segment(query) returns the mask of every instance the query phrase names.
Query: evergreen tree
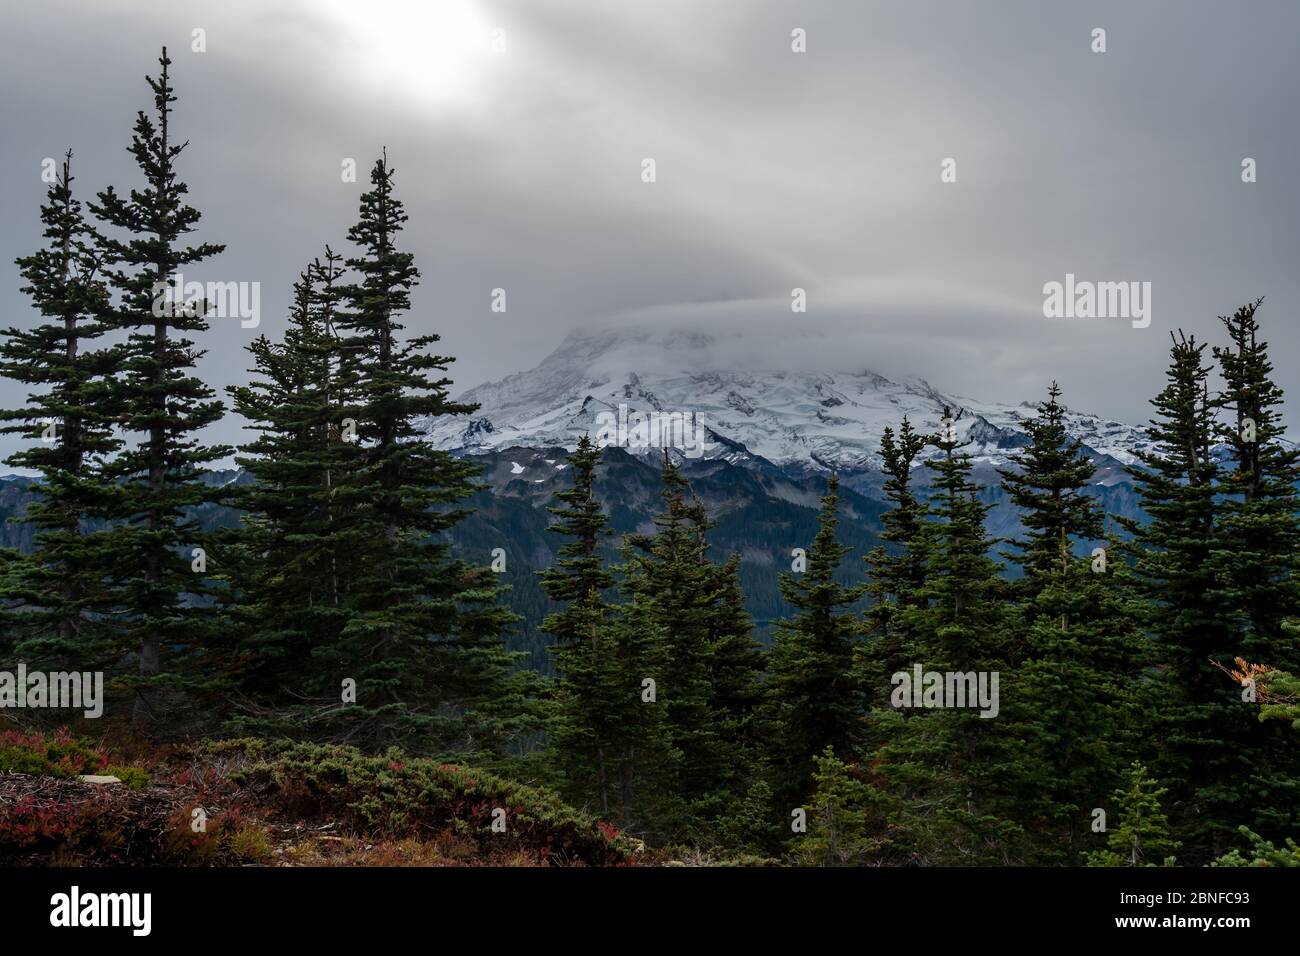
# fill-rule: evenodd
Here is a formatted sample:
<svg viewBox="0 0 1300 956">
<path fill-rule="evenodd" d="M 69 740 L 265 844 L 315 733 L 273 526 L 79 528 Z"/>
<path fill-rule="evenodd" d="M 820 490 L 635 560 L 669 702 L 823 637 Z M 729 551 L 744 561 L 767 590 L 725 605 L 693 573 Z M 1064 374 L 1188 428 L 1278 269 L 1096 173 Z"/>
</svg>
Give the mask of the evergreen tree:
<svg viewBox="0 0 1300 956">
<path fill-rule="evenodd" d="M 885 427 L 881 441 L 881 455 L 885 480 L 882 487 L 884 498 L 893 507 L 882 516 L 881 546 L 866 556 L 872 602 L 867 614 L 871 634 L 870 659 L 864 662 L 864 681 L 879 690 L 873 697 L 877 704 L 886 705 L 889 694 L 888 679 L 908 662 L 907 646 L 913 641 L 905 625 L 908 610 L 925 607 L 924 588 L 927 574 L 928 546 L 926 507 L 913 490 L 913 470 L 919 455 L 929 443 L 929 438 L 914 431 L 908 419 L 904 416 L 897 437 L 891 427 Z"/>
<path fill-rule="evenodd" d="M 396 245 L 408 215 L 393 193 L 393 172 L 384 156 L 374 164 L 357 222 L 347 236 L 358 250 L 345 264 L 357 280 L 341 288 L 344 307 L 336 315 L 340 376 L 348 385 L 340 411 L 343 432 L 354 430 L 359 451 L 347 474 L 333 477 L 333 507 L 348 515 L 349 581 L 347 616 L 336 653 L 327 661 L 338 681 L 355 680 L 356 699 L 336 712 L 337 722 L 352 738 L 383 742 L 405 739 L 442 749 L 478 750 L 498 745 L 492 717 L 514 714 L 523 705 L 505 680 L 514 656 L 505 651 L 499 636 L 514 616 L 497 603 L 500 590 L 487 566 L 472 566 L 451 555 L 446 533 L 467 514 L 458 504 L 475 492 L 476 465 L 435 448 L 423 437 L 431 419 L 472 412 L 475 406 L 450 401 L 445 371 L 452 359 L 428 351 L 440 338 L 432 333 L 403 340 L 401 316 L 411 308 L 410 292 L 420 277 L 411 255 Z"/>
<path fill-rule="evenodd" d="M 664 510 L 655 518 L 655 534 L 628 536 L 619 573 L 620 605 L 611 609 L 602 594 L 609 582 L 597 549 L 607 521 L 594 498 L 592 474 L 600 453 L 585 440 L 573 458 L 575 485 L 559 495 L 567 507 L 551 510 L 562 520 L 551 529 L 569 537 L 554 568 L 542 574 L 551 596 L 570 601 L 566 609 L 548 618 L 548 630 L 555 634 L 562 678 L 557 691 L 561 713 L 552 737 L 570 779 L 606 813 L 617 807 L 625 828 L 665 838 L 715 842 L 723 831 L 747 843 L 762 839 L 767 808 L 757 780 L 755 711 L 761 696 L 761 656 L 739 585 L 737 557 L 720 566 L 708 559 L 709 516 L 672 459 L 665 455 L 662 473 Z"/>
<path fill-rule="evenodd" d="M 315 259 L 295 283 L 289 326 L 281 344 L 261 336 L 248 346 L 255 363 L 249 385 L 229 388 L 234 408 L 261 434 L 235 458 L 254 481 L 237 489 L 232 502 L 244 511 L 242 524 L 222 553 L 223 576 L 229 584 L 227 611 L 231 621 L 228 671 L 239 692 L 241 728 L 270 730 L 291 736 L 311 732 L 315 713 L 332 711 L 339 702 L 339 687 L 323 661 L 336 652 L 347 616 L 348 574 L 357 539 L 347 524 L 350 513 L 334 505 L 334 485 L 359 457 L 358 445 L 343 439 L 339 410 L 344 399 L 333 327 L 339 303 L 340 258 L 327 247 L 324 262 Z"/>
<path fill-rule="evenodd" d="M 1260 704 L 1258 720 L 1284 720 L 1290 723 L 1294 729 L 1300 729 L 1300 680 L 1294 674 L 1263 664 L 1248 662 L 1239 657 L 1235 661 L 1237 668 L 1221 668 L 1242 690 L 1242 702 Z M 1293 635 L 1300 633 L 1300 624 L 1289 621 L 1283 623 L 1284 630 Z"/>
<path fill-rule="evenodd" d="M 1248 827 L 1242 826 L 1239 831 L 1250 842 L 1250 848 L 1245 854 L 1238 848 L 1210 863 L 1214 867 L 1300 867 L 1300 845 L 1293 838 L 1287 837 L 1283 846 L 1277 846 L 1254 833 Z"/>
<path fill-rule="evenodd" d="M 220 253 L 224 246 L 209 243 L 183 244 L 201 217 L 185 200 L 187 186 L 177 178 L 176 161 L 189 143 L 177 143 L 171 131 L 172 103 L 176 101 L 169 75 L 170 59 L 163 48 L 158 77 L 147 78 L 154 97 L 153 117 L 139 111 L 129 149 L 145 182 L 124 197 L 109 186 L 90 207 L 103 224 L 123 235 L 101 234 L 98 250 L 116 299 L 104 322 L 127 335 L 116 356 L 113 392 L 106 403 L 127 435 L 135 435 L 104 470 L 103 479 L 115 485 L 108 516 L 113 520 L 112 559 L 103 569 L 113 577 L 122 647 L 139 655 L 133 723 L 140 730 L 151 726 L 165 706 L 153 689 L 180 681 L 186 657 L 193 657 L 212 636 L 212 615 L 195 597 L 205 592 L 204 553 L 192 551 L 206 543 L 191 509 L 219 499 L 219 490 L 202 480 L 204 467 L 230 453 L 229 447 L 201 445 L 195 434 L 223 416 L 223 406 L 193 370 L 202 353 L 188 336 L 207 331 L 208 302 L 182 303 L 181 270 Z"/>
<path fill-rule="evenodd" d="M 1023 835 L 1015 822 L 1015 783 L 1024 748 L 1014 729 L 1021 716 L 1015 701 L 1014 665 L 1023 655 L 1023 642 L 1012 639 L 1005 593 L 984 527 L 986 509 L 971 478 L 972 462 L 956 432 L 956 419 L 945 409 L 942 433 L 933 439 L 940 456 L 924 463 L 935 474 L 929 506 L 932 541 L 926 588 L 927 608 L 912 612 L 915 639 L 909 649 L 914 665 L 933 672 L 982 674 L 991 693 L 993 674 L 998 674 L 1000 700 L 996 717 L 981 717 L 977 706 L 944 706 L 882 716 L 881 731 L 887 742 L 878 755 L 880 773 L 899 803 L 913 856 L 929 862 L 967 863 L 994 860 L 1006 863 L 1021 860 Z"/>
<path fill-rule="evenodd" d="M 566 796 L 580 805 L 594 805 L 603 816 L 609 816 L 620 795 L 622 744 L 630 713 L 638 704 L 633 674 L 622 673 L 623 657 L 612 640 L 611 611 L 605 596 L 615 581 L 601 554 L 602 540 L 611 533 L 608 520 L 595 493 L 595 475 L 602 453 L 585 434 L 568 460 L 574 485 L 555 493 L 560 505 L 547 508 L 557 520 L 546 529 L 566 538 L 552 567 L 539 572 L 546 594 L 554 601 L 566 602 L 566 607 L 547 616 L 541 627 L 552 636 L 560 680 L 556 691 L 558 708 L 550 733 L 564 777 Z"/>
<path fill-rule="evenodd" d="M 1235 656 L 1261 661 L 1282 672 L 1300 670 L 1300 640 L 1285 624 L 1300 613 L 1300 449 L 1285 441 L 1281 410 L 1283 399 L 1256 314 L 1263 299 L 1239 307 L 1233 315 L 1220 317 L 1231 345 L 1212 349 L 1224 381 L 1222 391 L 1213 404 L 1222 415 L 1214 438 L 1230 452 L 1223 467 L 1211 570 L 1231 622 L 1229 635 Z M 1249 815 L 1237 819 L 1265 837 L 1284 838 L 1300 826 L 1300 755 L 1290 730 L 1282 723 L 1254 721 L 1237 706 L 1230 731 L 1236 752 L 1248 755 L 1256 769 L 1251 777 L 1257 789 L 1246 798 Z"/>
<path fill-rule="evenodd" d="M 768 818 L 757 810 L 765 808 L 770 796 L 761 788 L 768 773 L 760 740 L 760 713 L 764 696 L 762 681 L 764 662 L 761 646 L 754 640 L 752 620 L 746 608 L 739 575 L 740 557 L 733 553 L 722 565 L 709 560 L 708 532 L 715 526 L 706 509 L 693 494 L 686 512 L 696 535 L 699 557 L 704 571 L 699 580 L 703 598 L 702 612 L 706 623 L 706 667 L 709 685 L 707 722 L 711 730 L 714 771 L 695 798 L 692 814 L 703 821 L 700 831 L 706 842 L 717 843 L 723 830 L 731 830 L 743 844 L 756 845 L 765 840 L 766 826 L 747 829 L 734 825 L 739 817 L 750 816 L 754 822 Z"/>
<path fill-rule="evenodd" d="M 1224 388 L 1214 405 L 1226 413 L 1227 421 L 1219 422 L 1215 438 L 1230 450 L 1232 468 L 1223 477 L 1223 498 L 1217 518 L 1221 545 L 1212 558 L 1213 568 L 1228 603 L 1234 608 L 1234 626 L 1241 634 L 1240 653 L 1248 659 L 1263 659 L 1280 668 L 1300 668 L 1300 644 L 1283 630 L 1284 621 L 1300 613 L 1300 449 L 1283 442 L 1284 428 L 1280 411 L 1284 395 L 1273 379 L 1273 367 L 1255 315 L 1262 299 L 1238 309 L 1233 316 L 1221 316 L 1232 346 L 1212 350 L 1222 372 Z"/>
<path fill-rule="evenodd" d="M 620 600 L 612 609 L 608 627 L 598 629 L 591 656 L 569 658 L 570 669 L 559 691 L 561 714 L 583 714 L 583 720 L 560 721 L 556 729 L 558 747 L 574 754 L 584 742 L 588 753 L 607 736 L 612 750 L 605 761 L 608 785 L 600 790 L 624 830 L 657 841 L 681 839 L 688 824 L 689 794 L 682 793 L 676 782 L 681 754 L 672 747 L 673 732 L 663 690 L 663 654 L 670 638 L 652 589 L 647 584 L 648 568 L 644 557 L 631 543 L 625 543 L 617 569 Z M 589 729 L 587 740 L 570 738 Z"/>
<path fill-rule="evenodd" d="M 1127 866 L 1153 866 L 1172 863 L 1172 853 L 1181 845 L 1171 837 L 1169 824 L 1161 805 L 1161 798 L 1168 792 L 1149 777 L 1145 766 L 1135 761 L 1125 773 L 1122 787 L 1114 793 L 1119 826 L 1108 832 L 1108 850 L 1094 852 L 1089 858 L 1089 865 L 1106 867 Z"/>
<path fill-rule="evenodd" d="M 546 508 L 557 520 L 546 529 L 568 539 L 559 549 L 554 566 L 538 573 L 549 597 L 554 601 L 580 602 L 593 594 L 602 595 L 614 585 L 613 574 L 606 568 L 601 549 L 602 540 L 612 533 L 609 522 L 595 491 L 596 470 L 603 454 L 587 435 L 582 435 L 574 453 L 567 458 L 573 477 L 573 485 L 556 493 L 555 497 L 562 504 Z M 548 616 L 545 629 L 554 636 L 559 647 L 585 643 L 590 637 L 589 631 L 577 628 L 564 610 Z"/>
<path fill-rule="evenodd" d="M 924 463 L 934 473 L 930 506 L 934 540 L 927 585 L 930 614 L 926 630 L 911 651 L 925 657 L 927 666 L 963 671 L 1003 663 L 1020 652 L 1001 632 L 1005 597 L 996 562 L 990 555 L 992 544 L 984 531 L 988 507 L 979 499 L 979 488 L 971 479 L 972 461 L 956 433 L 955 420 L 945 409 L 944 430 L 933 442 L 941 455 Z"/>
<path fill-rule="evenodd" d="M 70 149 L 40 211 L 45 247 L 16 261 L 28 295 L 44 321 L 29 329 L 7 328 L 0 349 L 0 374 L 35 389 L 24 408 L 0 413 L 7 433 L 22 435 L 34 443 L 6 459 L 6 464 L 38 471 L 40 499 L 28 507 L 22 519 L 35 528 L 35 555 L 15 556 L 0 578 L 0 602 L 19 611 L 4 618 L 0 648 L 31 663 L 64 663 L 76 669 L 104 666 L 113 642 L 104 618 L 112 597 L 103 584 L 104 569 L 110 565 L 104 535 L 87 526 L 104 511 L 106 492 L 100 472 L 101 461 L 119 446 L 105 408 L 106 374 L 112 370 L 112 355 L 96 345 L 105 330 L 101 318 L 106 302 L 94 246 L 94 235 L 73 192 Z"/>
<path fill-rule="evenodd" d="M 716 592 L 716 570 L 707 559 L 706 519 L 697 500 L 688 500 L 690 486 L 666 452 L 662 472 L 664 510 L 656 516 L 654 536 L 629 535 L 631 564 L 621 586 L 624 596 L 639 605 L 654 642 L 652 679 L 662 709 L 673 759 L 671 791 L 680 805 L 677 827 L 684 833 L 699 826 L 701 817 L 715 812 L 711 799 L 717 792 L 727 768 L 722 766 L 722 740 L 713 719 L 712 644 L 711 621 Z"/>
<path fill-rule="evenodd" d="M 843 585 L 836 575 L 849 549 L 837 540 L 838 508 L 838 478 L 833 474 L 821 502 L 818 531 L 806 554 L 807 570 L 802 576 L 782 574 L 781 589 L 786 601 L 796 609 L 793 616 L 779 621 L 768 663 L 767 731 L 775 780 L 773 788 L 779 802 L 793 803 L 807 793 L 815 756 L 829 747 L 842 758 L 850 759 L 862 732 L 864 690 L 854 664 L 854 645 L 861 629 L 851 610 L 867 590 L 865 585 Z"/>
<path fill-rule="evenodd" d="M 1267 678 L 1266 687 L 1271 699 L 1267 700 L 1261 708 L 1260 720 L 1278 719 L 1289 721 L 1293 730 L 1300 730 L 1300 677 L 1285 671 L 1276 670 L 1269 673 Z"/>
<path fill-rule="evenodd" d="M 1152 403 L 1158 412 L 1147 431 L 1157 450 L 1139 455 L 1144 467 L 1130 470 L 1149 524 L 1125 522 L 1133 534 L 1135 588 L 1148 604 L 1147 626 L 1155 640 L 1162 696 L 1158 772 L 1171 783 L 1172 809 L 1190 862 L 1202 863 L 1225 852 L 1242 824 L 1268 837 L 1293 828 L 1299 791 L 1293 750 L 1286 752 L 1279 726 L 1262 727 L 1219 672 L 1240 654 L 1239 629 L 1246 591 L 1233 582 L 1241 579 L 1224 557 L 1233 546 L 1224 536 L 1222 523 L 1229 498 L 1214 447 L 1218 431 L 1207 386 L 1209 368 L 1204 362 L 1205 345 L 1190 338 L 1175 338 L 1165 387 Z M 1270 648 L 1263 641 L 1252 645 L 1259 656 L 1286 659 L 1290 653 L 1290 641 Z M 1271 735 L 1279 735 L 1265 748 L 1260 743 Z M 1262 411 L 1260 421 L 1271 421 Z"/>
<path fill-rule="evenodd" d="M 710 698 L 711 719 L 719 741 L 722 773 L 726 779 L 724 789 L 733 799 L 750 791 L 759 776 L 756 765 L 760 741 L 759 724 L 764 693 L 762 679 L 765 664 L 762 646 L 754 640 L 752 620 L 746 608 L 739 575 L 740 557 L 732 554 L 724 564 L 711 566 L 715 576 L 713 602 L 709 609 L 709 667 L 712 691 Z"/>
<path fill-rule="evenodd" d="M 1147 642 L 1137 627 L 1138 612 L 1105 554 L 1075 556 L 1078 543 L 1095 544 L 1102 536 L 1102 516 L 1095 500 L 1084 494 L 1096 467 L 1083 453 L 1081 442 L 1066 435 L 1059 387 L 1053 383 L 1035 418 L 1024 424 L 1031 441 L 1016 459 L 1017 469 L 1001 471 L 1009 496 L 1021 511 L 1021 522 L 1027 533 L 1010 556 L 1025 571 L 1017 589 L 1016 628 L 1026 636 L 1025 661 L 1016 671 L 1025 722 L 1026 753 L 1018 769 L 1019 819 L 1037 838 L 1048 858 L 1073 862 L 1087 839 L 1091 806 L 1119 783 L 1122 754 L 1132 754 L 1140 739 L 1140 716 L 1152 703 L 1145 698 Z"/>
<path fill-rule="evenodd" d="M 1259 693 L 1261 704 L 1260 720 L 1283 720 L 1290 723 L 1293 730 L 1300 730 L 1300 677 L 1291 672 L 1271 668 L 1260 681 Z M 1283 623 L 1283 631 L 1293 639 L 1300 638 L 1300 622 L 1290 620 Z"/>
<path fill-rule="evenodd" d="M 1103 537 L 1102 516 L 1094 500 L 1083 493 L 1096 470 L 1093 462 L 1083 454 L 1082 440 L 1069 438 L 1065 424 L 1065 408 L 1057 402 L 1062 391 L 1054 381 L 1049 387 L 1047 401 L 1039 404 L 1036 417 L 1023 423 L 1030 442 L 1015 460 L 1016 469 L 1000 469 L 999 473 L 1010 500 L 1020 511 L 1024 536 L 1016 542 L 1017 553 L 1007 556 L 1023 569 L 1025 588 L 1029 595 L 1036 594 L 1051 576 L 1066 569 L 1070 565 L 1073 543 L 1077 540 L 1094 541 Z"/>
<path fill-rule="evenodd" d="M 815 758 L 815 769 L 812 779 L 815 789 L 805 808 L 809 830 L 805 836 L 797 837 L 792 855 L 795 861 L 806 865 L 837 866 L 867 863 L 872 846 L 866 822 L 866 808 L 871 800 L 871 789 L 855 776 L 852 768 L 836 756 L 832 747 L 828 747 Z"/>
</svg>

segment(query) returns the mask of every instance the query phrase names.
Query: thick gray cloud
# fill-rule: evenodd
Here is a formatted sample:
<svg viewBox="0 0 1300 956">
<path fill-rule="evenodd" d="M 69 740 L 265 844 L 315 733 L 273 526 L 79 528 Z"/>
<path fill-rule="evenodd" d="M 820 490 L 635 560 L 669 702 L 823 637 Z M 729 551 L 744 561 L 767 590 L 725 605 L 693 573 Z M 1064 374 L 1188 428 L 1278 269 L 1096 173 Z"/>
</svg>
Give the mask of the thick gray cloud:
<svg viewBox="0 0 1300 956">
<path fill-rule="evenodd" d="M 1300 394 L 1297 243 L 1300 190 L 1289 161 L 1299 152 L 1295 91 L 1300 85 L 1300 6 L 1287 0 L 1239 5 L 1205 2 L 815 2 L 659 0 L 649 4 L 575 0 L 332 0 L 133 3 L 49 0 L 6 12 L 0 119 L 0 307 L 9 321 L 32 322 L 12 261 L 37 243 L 41 160 L 71 147 L 81 192 L 137 182 L 124 148 L 160 44 L 173 51 L 179 133 L 191 141 L 180 170 L 204 216 L 201 236 L 229 247 L 192 278 L 261 282 L 263 333 L 280 333 L 291 280 L 327 240 L 343 251 L 362 185 L 340 182 L 340 161 L 354 156 L 363 171 L 386 144 L 411 219 L 405 241 L 425 274 L 408 327 L 441 333 L 462 387 L 533 365 L 570 329 L 610 321 L 753 324 L 757 343 L 772 341 L 772 360 L 927 377 L 942 389 L 996 401 L 1032 400 L 1055 377 L 1073 406 L 1139 422 L 1160 382 L 1171 327 L 1216 337 L 1216 316 L 1258 295 L 1283 385 Z M 1042 286 L 1069 273 L 1088 280 L 1152 282 L 1153 322 L 1143 330 L 1122 319 L 1044 319 Z M 207 338 L 202 374 L 220 386 L 242 379 L 249 331 L 221 319 Z M 789 315 L 790 289 L 807 289 L 809 313 Z M 214 440 L 239 440 L 234 417 L 212 430 Z M 507 289 L 509 312 L 490 312 L 490 291 Z M 1255 158 L 1260 181 L 1242 184 L 1240 161 Z M 1090 52 L 1092 28 L 1107 29 L 1107 53 Z M 656 159 L 658 182 L 640 182 L 642 158 Z M 807 53 L 790 52 L 790 31 L 807 30 Z M 943 158 L 956 159 L 957 183 L 939 182 Z M 190 52 L 192 29 L 206 30 L 207 52 Z M 0 403 L 15 404 L 20 391 L 0 383 Z M 504 30 L 504 53 L 492 50 L 495 29 Z M 782 346 L 781 335 L 802 337 L 803 348 Z"/>
</svg>

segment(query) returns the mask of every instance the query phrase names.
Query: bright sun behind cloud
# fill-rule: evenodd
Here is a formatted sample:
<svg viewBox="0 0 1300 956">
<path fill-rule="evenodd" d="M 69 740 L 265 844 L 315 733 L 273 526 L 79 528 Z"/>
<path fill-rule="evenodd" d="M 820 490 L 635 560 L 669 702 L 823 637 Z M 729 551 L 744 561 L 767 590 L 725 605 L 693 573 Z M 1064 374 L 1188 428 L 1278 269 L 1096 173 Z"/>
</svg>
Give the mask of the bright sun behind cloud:
<svg viewBox="0 0 1300 956">
<path fill-rule="evenodd" d="M 345 29 L 361 78 L 376 85 L 399 84 L 402 95 L 439 102 L 462 100 L 470 95 L 496 45 L 498 50 L 504 42 L 479 5 L 469 0 L 315 0 L 310 8 L 323 12 Z"/>
</svg>

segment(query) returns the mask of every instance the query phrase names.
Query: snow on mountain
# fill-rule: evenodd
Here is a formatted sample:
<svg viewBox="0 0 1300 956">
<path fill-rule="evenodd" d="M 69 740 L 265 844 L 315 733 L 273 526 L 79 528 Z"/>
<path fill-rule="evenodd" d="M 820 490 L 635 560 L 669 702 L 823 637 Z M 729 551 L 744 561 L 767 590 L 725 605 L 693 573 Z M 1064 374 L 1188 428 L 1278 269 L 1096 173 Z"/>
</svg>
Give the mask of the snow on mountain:
<svg viewBox="0 0 1300 956">
<path fill-rule="evenodd" d="M 691 330 L 619 330 L 572 334 L 536 367 L 468 390 L 457 398 L 481 405 L 471 417 L 437 423 L 428 432 L 437 447 L 471 454 L 514 446 L 571 448 L 584 432 L 595 437 L 624 407 L 632 425 L 650 415 L 682 415 L 686 422 L 704 427 L 704 458 L 722 458 L 737 464 L 761 458 L 786 470 L 861 472 L 879 469 L 879 439 L 885 426 L 897 426 L 905 414 L 919 431 L 938 432 L 944 406 L 961 411 L 956 430 L 973 443 L 967 450 L 979 461 L 1001 466 L 1026 439 L 1020 424 L 1035 413 L 1033 402 L 1010 406 L 943 394 L 924 380 L 894 381 L 867 369 L 856 373 L 811 373 L 780 369 L 780 355 L 722 361 L 731 345 L 725 338 Z M 1147 441 L 1138 427 L 1070 410 L 1068 417 L 1069 432 L 1098 454 L 1115 460 L 1098 465 L 1130 464 Z"/>
</svg>

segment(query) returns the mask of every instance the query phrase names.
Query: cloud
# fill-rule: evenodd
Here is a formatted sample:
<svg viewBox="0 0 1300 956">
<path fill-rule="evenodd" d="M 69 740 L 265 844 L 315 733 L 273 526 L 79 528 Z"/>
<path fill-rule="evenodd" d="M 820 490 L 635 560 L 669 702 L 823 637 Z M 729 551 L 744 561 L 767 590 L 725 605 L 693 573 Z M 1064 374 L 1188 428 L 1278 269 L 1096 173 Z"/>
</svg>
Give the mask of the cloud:
<svg viewBox="0 0 1300 956">
<path fill-rule="evenodd" d="M 82 190 L 137 182 L 125 151 L 134 111 L 148 104 L 143 78 L 164 41 L 176 57 L 177 129 L 192 142 L 179 167 L 204 218 L 198 237 L 229 246 L 195 278 L 262 282 L 263 333 L 280 333 L 292 278 L 328 241 L 343 253 L 361 187 L 339 181 L 340 161 L 354 156 L 362 169 L 387 145 L 411 219 L 403 239 L 424 273 L 408 328 L 441 334 L 462 388 L 536 364 L 569 330 L 612 322 L 727 323 L 799 332 L 786 356 L 813 365 L 862 364 L 890 377 L 922 374 L 942 389 L 992 400 L 1035 399 L 1054 377 L 1073 406 L 1138 422 L 1161 381 L 1170 327 L 1217 336 L 1215 317 L 1258 295 L 1284 387 L 1300 392 L 1300 376 L 1286 357 L 1300 352 L 1295 224 L 1300 192 L 1287 161 L 1299 151 L 1292 98 L 1300 68 L 1292 50 L 1300 9 L 1284 0 L 1239 9 L 1213 4 L 879 3 L 665 0 L 652 4 L 533 0 L 473 2 L 439 20 L 428 3 L 180 2 L 134 11 L 81 0 L 53 0 L 10 12 L 0 148 L 0 309 L 17 321 L 32 321 L 11 262 L 38 242 L 39 162 L 71 145 Z M 1070 272 L 1087 279 L 1152 281 L 1155 321 L 1144 331 L 1119 322 L 1042 319 L 1042 285 Z M 243 379 L 250 332 L 228 323 L 208 335 L 202 373 L 218 387 Z M 213 429 L 212 440 L 239 441 L 241 422 L 231 417 Z M 809 313 L 790 316 L 790 289 L 807 289 Z M 1259 161 L 1259 183 L 1239 182 L 1241 157 Z M 1089 52 L 1092 27 L 1108 29 L 1108 52 Z M 188 52 L 192 28 L 207 29 L 207 53 Z M 790 29 L 807 30 L 808 53 L 790 52 Z M 508 290 L 509 312 L 490 312 L 492 289 Z M 940 160 L 956 159 L 957 183 L 940 183 Z M 642 158 L 656 159 L 658 182 L 640 181 Z M 0 383 L 0 405 L 22 399 L 13 383 Z M 505 53 L 488 47 L 495 29 L 504 30 Z"/>
</svg>

